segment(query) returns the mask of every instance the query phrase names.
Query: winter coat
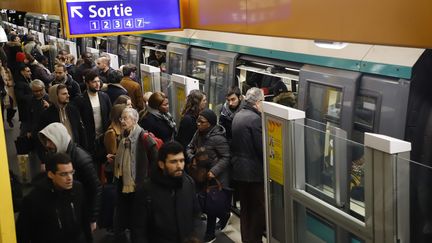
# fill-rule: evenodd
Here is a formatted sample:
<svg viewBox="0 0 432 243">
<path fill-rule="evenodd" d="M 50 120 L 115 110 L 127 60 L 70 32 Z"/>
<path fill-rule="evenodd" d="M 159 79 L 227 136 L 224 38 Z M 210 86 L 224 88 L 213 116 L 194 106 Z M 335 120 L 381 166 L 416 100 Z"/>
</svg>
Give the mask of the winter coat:
<svg viewBox="0 0 432 243">
<path fill-rule="evenodd" d="M 70 135 L 67 132 L 66 128 L 60 123 L 53 123 L 41 130 L 39 134 L 42 134 L 52 141 L 56 146 L 58 153 L 67 153 L 71 158 L 72 164 L 76 172 L 75 173 L 74 178 L 82 183 L 85 191 L 86 199 L 86 216 L 89 222 L 95 222 L 99 213 L 100 208 L 102 188 L 94 166 L 93 160 L 89 153 L 84 150 L 71 141 Z"/>
<path fill-rule="evenodd" d="M 197 130 L 196 118 L 193 114 L 187 113 L 181 119 L 176 140 L 177 141 L 182 144 L 185 150 L 191 141 L 194 135 Z"/>
<path fill-rule="evenodd" d="M 126 89 L 124 88 L 119 84 L 109 84 L 106 86 L 108 86 L 106 90 L 104 91 L 109 97 L 112 104 L 113 104 L 120 95 L 127 95 L 128 93 Z"/>
<path fill-rule="evenodd" d="M 236 110 L 231 110 L 229 107 L 228 103 L 226 101 L 222 107 L 221 112 L 219 119 L 219 124 L 223 127 L 224 127 L 226 132 L 226 136 L 229 142 L 231 141 L 232 137 L 232 122 L 234 118 L 235 114 L 243 108 L 245 104 L 244 100 L 242 99 L 240 102 L 240 103 Z"/>
<path fill-rule="evenodd" d="M 85 243 L 84 231 L 84 227 L 88 227 L 89 223 L 84 220 L 84 197 L 82 185 L 78 182 L 74 181 L 72 189 L 62 191 L 56 190 L 50 179 L 44 178 L 36 184 L 34 189 L 24 198 L 19 216 L 18 217 L 16 226 L 17 238 L 17 243 Z"/>
<path fill-rule="evenodd" d="M 191 177 L 185 174 L 178 181 L 162 174 L 161 170 L 157 168 L 157 172 L 153 170 L 151 180 L 146 182 L 147 184 L 139 189 L 136 193 L 136 198 L 134 208 L 136 217 L 133 222 L 133 227 L 137 237 L 135 242 L 144 243 L 179 243 L 184 242 L 187 238 L 195 236 L 197 221 L 200 211 L 195 192 L 195 185 Z"/>
<path fill-rule="evenodd" d="M 232 178 L 235 180 L 245 182 L 263 182 L 264 178 L 263 165 L 263 155 L 262 132 L 261 114 L 254 108 L 246 103 L 245 107 L 236 114 L 232 123 L 232 132 L 231 153 L 232 157 L 231 161 L 232 165 Z"/>
<path fill-rule="evenodd" d="M 82 119 L 86 133 L 86 139 L 88 143 L 86 148 L 88 152 L 94 154 L 96 147 L 96 139 L 95 123 L 94 119 L 93 110 L 89 96 L 87 92 L 84 92 L 82 96 L 76 98 L 72 103 L 77 107 Z M 111 103 L 107 94 L 101 91 L 97 92 L 99 99 L 102 123 L 102 128 L 104 134 L 110 124 L 110 120 L 109 116 L 111 109 Z M 103 140 L 100 140 L 101 143 Z"/>
<path fill-rule="evenodd" d="M 39 63 L 36 60 L 28 66 L 30 67 L 32 74 L 32 78 L 41 80 L 45 85 L 47 87 L 49 87 L 51 83 L 54 79 L 54 75 L 51 74 L 51 73 L 43 64 Z"/>
<path fill-rule="evenodd" d="M 230 150 L 227 140 L 225 136 L 225 129 L 219 125 L 215 125 L 211 130 L 204 134 L 201 134 L 198 130 L 195 134 L 187 148 L 187 155 L 190 162 L 193 158 L 198 150 L 204 147 L 210 161 L 208 166 L 208 170 L 213 173 L 216 177 L 221 183 L 224 188 L 229 189 L 229 172 Z"/>
<path fill-rule="evenodd" d="M 16 75 L 14 90 L 15 95 L 19 112 L 19 119 L 21 122 L 25 122 L 29 120 L 29 110 L 30 102 L 33 96 L 32 89 L 31 91 L 30 84 L 31 80 L 26 79 L 21 73 L 20 73 Z"/>
<path fill-rule="evenodd" d="M 73 100 L 77 97 L 81 95 L 81 92 L 79 84 L 73 79 L 71 75 L 67 74 L 66 76 L 66 80 L 64 83 L 66 86 L 71 100 Z M 52 85 L 58 84 L 62 83 L 62 82 L 55 80 L 52 83 Z"/>
<path fill-rule="evenodd" d="M 140 111 L 145 108 L 144 107 L 144 101 L 141 86 L 136 82 L 130 78 L 128 77 L 123 77 L 123 78 L 120 83 L 127 91 L 133 105 L 133 107 Z"/>
<path fill-rule="evenodd" d="M 163 140 L 165 144 L 167 142 L 168 142 L 172 140 L 175 133 L 175 128 L 170 127 L 166 121 L 158 117 L 151 113 L 148 113 L 147 115 L 142 118 L 139 122 L 139 125 L 143 128 L 151 132 L 157 137 Z"/>
</svg>

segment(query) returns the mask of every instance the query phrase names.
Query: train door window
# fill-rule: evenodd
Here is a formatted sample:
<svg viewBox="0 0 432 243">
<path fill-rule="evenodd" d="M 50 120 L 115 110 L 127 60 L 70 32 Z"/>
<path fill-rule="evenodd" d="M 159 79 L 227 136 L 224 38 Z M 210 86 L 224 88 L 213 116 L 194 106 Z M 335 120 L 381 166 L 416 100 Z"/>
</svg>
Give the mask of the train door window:
<svg viewBox="0 0 432 243">
<path fill-rule="evenodd" d="M 342 90 L 339 88 L 328 86 L 310 82 L 309 85 L 308 103 L 306 111 L 308 118 L 321 122 L 329 122 L 338 125 L 340 124 L 342 101 Z"/>
<path fill-rule="evenodd" d="M 210 72 L 209 89 L 207 92 L 209 99 L 208 97 L 209 108 L 218 110 L 218 107 L 222 105 L 225 101 L 225 94 L 219 91 L 223 90 L 226 83 L 228 79 L 228 64 L 213 62 L 212 61 L 210 68 Z"/>
<path fill-rule="evenodd" d="M 169 55 L 169 65 L 171 70 L 168 71 L 172 74 L 182 74 L 182 70 L 183 62 L 182 57 L 180 54 L 172 52 L 170 52 Z"/>
<path fill-rule="evenodd" d="M 118 53 L 120 64 L 120 66 L 123 65 L 127 64 L 129 62 L 128 57 L 128 44 L 126 43 L 121 43 L 119 47 Z"/>
<path fill-rule="evenodd" d="M 107 52 L 107 38 L 105 37 L 96 37 L 95 41 L 95 45 L 96 49 L 97 49 L 101 52 Z"/>
<path fill-rule="evenodd" d="M 117 55 L 118 51 L 117 52 L 118 48 L 118 40 L 116 36 L 114 37 L 107 37 L 106 51 L 109 53 Z"/>
<path fill-rule="evenodd" d="M 206 62 L 205 60 L 193 59 L 189 59 L 188 62 L 188 76 L 195 78 L 199 80 L 199 86 L 200 90 L 204 90 L 205 77 L 206 73 Z"/>
<path fill-rule="evenodd" d="M 130 44 L 129 47 L 129 62 L 134 64 L 137 65 L 138 65 L 137 60 L 138 51 L 138 47 L 136 45 L 132 44 Z"/>
</svg>

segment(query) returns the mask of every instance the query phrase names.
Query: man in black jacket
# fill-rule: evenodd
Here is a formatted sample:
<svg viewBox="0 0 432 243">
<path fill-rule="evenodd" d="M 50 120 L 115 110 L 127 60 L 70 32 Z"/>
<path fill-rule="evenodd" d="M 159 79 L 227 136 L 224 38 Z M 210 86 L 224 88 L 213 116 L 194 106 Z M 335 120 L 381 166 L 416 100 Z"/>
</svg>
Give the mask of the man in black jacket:
<svg viewBox="0 0 432 243">
<path fill-rule="evenodd" d="M 82 224 L 86 221 L 83 216 L 85 211 L 84 204 L 84 194 L 82 185 L 74 180 L 74 168 L 68 155 L 63 153 L 57 153 L 51 157 L 47 166 L 48 176 L 37 182 L 34 189 L 24 198 L 20 213 L 17 221 L 16 230 L 18 243 L 55 243 L 59 242 L 68 243 L 86 243 L 84 232 L 85 230 L 83 226 L 89 224 Z"/>
<path fill-rule="evenodd" d="M 70 99 L 72 100 L 81 95 L 81 91 L 78 83 L 73 79 L 71 75 L 69 75 L 65 65 L 61 63 L 59 63 L 54 66 L 54 70 L 55 78 L 52 83 L 52 85 L 59 84 L 65 84 L 68 90 L 69 96 L 70 94 Z"/>
<path fill-rule="evenodd" d="M 236 114 L 232 123 L 232 139 L 231 148 L 232 178 L 238 183 L 236 183 L 240 198 L 241 208 L 240 217 L 242 242 L 255 243 L 262 242 L 262 236 L 265 230 L 265 213 L 264 190 L 263 154 L 262 133 L 262 124 L 261 120 L 262 104 L 264 97 L 263 93 L 260 89 L 253 87 L 247 91 L 245 98 L 245 107 Z"/>
<path fill-rule="evenodd" d="M 82 96 L 78 97 L 74 100 L 74 104 L 79 110 L 86 132 L 86 138 L 88 142 L 87 150 L 93 157 L 95 163 L 105 162 L 106 158 L 106 154 L 104 152 L 103 136 L 110 123 L 109 115 L 111 110 L 111 103 L 108 95 L 100 91 L 100 79 L 98 75 L 95 71 L 89 71 L 85 77 L 85 82 L 87 89 Z"/>
<path fill-rule="evenodd" d="M 133 225 L 132 238 L 132 243 L 145 243 L 156 242 L 161 243 L 184 242 L 188 239 L 194 238 L 196 233 L 197 220 L 200 212 L 198 203 L 195 194 L 195 185 L 192 179 L 188 175 L 184 173 L 184 160 L 183 147 L 177 142 L 167 142 L 159 150 L 158 162 L 151 174 L 151 179 L 141 189 L 136 192 L 135 217 Z"/>
<path fill-rule="evenodd" d="M 86 210 L 84 216 L 88 223 L 86 228 L 87 230 L 85 233 L 88 240 L 91 240 L 91 231 L 96 230 L 96 220 L 98 216 L 100 208 L 102 188 L 93 165 L 92 157 L 84 150 L 71 141 L 71 138 L 63 124 L 55 122 L 49 125 L 40 131 L 38 135 L 41 142 L 49 153 L 65 153 L 69 155 L 73 166 L 76 172 L 75 179 L 82 183 L 85 192 L 86 200 L 85 206 Z"/>
<path fill-rule="evenodd" d="M 80 86 L 82 92 L 83 91 L 84 91 L 86 86 L 84 82 L 84 78 L 87 72 L 95 68 L 95 63 L 93 60 L 93 56 L 92 54 L 88 52 L 84 52 L 81 57 L 83 61 L 83 63 L 78 66 L 77 65 L 75 76 L 73 76 L 74 80 L 76 80 Z"/>
<path fill-rule="evenodd" d="M 221 110 L 221 113 L 219 119 L 219 124 L 223 127 L 224 127 L 226 132 L 226 136 L 229 142 L 231 141 L 232 137 L 232 122 L 234 118 L 235 114 L 243 108 L 244 104 L 243 96 L 241 94 L 239 87 L 235 86 L 234 86 L 229 89 L 227 94 L 226 97 L 226 101 L 223 106 Z"/>
<path fill-rule="evenodd" d="M 16 76 L 14 90 L 16 98 L 19 114 L 19 120 L 22 122 L 26 122 L 29 118 L 28 114 L 28 109 L 30 102 L 32 98 L 32 92 L 30 87 L 31 77 L 31 71 L 29 67 L 28 67 L 24 64 L 20 64 L 19 68 L 18 69 L 18 73 Z"/>
</svg>

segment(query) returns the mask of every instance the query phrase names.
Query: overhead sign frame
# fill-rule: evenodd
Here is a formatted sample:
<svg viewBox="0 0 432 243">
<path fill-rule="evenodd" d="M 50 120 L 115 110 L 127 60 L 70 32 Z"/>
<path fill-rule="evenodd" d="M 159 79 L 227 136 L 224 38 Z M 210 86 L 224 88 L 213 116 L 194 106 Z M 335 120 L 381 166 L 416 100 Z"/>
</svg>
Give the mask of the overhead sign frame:
<svg viewBox="0 0 432 243">
<path fill-rule="evenodd" d="M 68 38 L 103 36 L 149 33 L 181 30 L 183 29 L 183 15 L 181 5 L 181 0 L 61 0 L 62 4 L 62 18 L 64 25 L 65 33 Z M 162 27 L 160 21 L 166 21 L 166 15 L 160 14 L 152 14 L 162 10 L 161 6 L 168 7 L 170 3 L 172 7 L 170 14 L 173 12 L 172 19 L 179 19 L 169 24 L 163 22 Z M 157 23 L 155 28 L 151 27 L 145 27 L 153 23 Z M 101 28 L 102 24 L 107 25 L 111 24 L 109 28 Z M 82 26 L 80 30 L 70 25 Z M 120 24 L 120 27 L 114 29 L 114 24 Z M 132 24 L 132 27 L 127 27 L 122 24 Z M 145 21 L 147 16 L 153 21 Z M 150 12 L 151 15 L 146 15 L 142 12 Z M 113 6 L 108 7 L 104 6 L 109 3 Z M 140 4 L 132 4 L 138 2 Z M 140 7 L 140 9 L 135 8 Z"/>
</svg>

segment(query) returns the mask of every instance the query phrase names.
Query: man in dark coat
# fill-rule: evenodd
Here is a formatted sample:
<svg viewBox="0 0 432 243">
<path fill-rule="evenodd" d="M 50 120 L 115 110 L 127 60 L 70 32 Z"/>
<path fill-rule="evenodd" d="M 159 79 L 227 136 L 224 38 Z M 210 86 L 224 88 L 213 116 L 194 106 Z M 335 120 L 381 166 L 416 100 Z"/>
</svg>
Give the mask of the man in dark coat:
<svg viewBox="0 0 432 243">
<path fill-rule="evenodd" d="M 57 153 L 52 156 L 47 166 L 48 176 L 37 182 L 34 189 L 24 198 L 21 210 L 18 218 L 16 227 L 17 239 L 19 243 L 86 243 L 84 232 L 85 230 L 83 226 L 89 224 L 83 224 L 85 221 L 83 216 L 85 212 L 84 203 L 84 194 L 82 185 L 78 182 L 74 180 L 74 168 L 68 155 L 63 153 Z"/>
<path fill-rule="evenodd" d="M 26 54 L 26 57 L 29 61 L 29 66 L 31 70 L 33 79 L 39 79 L 44 82 L 45 86 L 48 87 L 49 87 L 54 78 L 50 71 L 42 64 L 37 61 L 32 55 L 28 54 Z"/>
<path fill-rule="evenodd" d="M 242 109 L 244 105 L 244 102 L 243 97 L 240 90 L 237 86 L 234 86 L 229 89 L 227 94 L 226 97 L 226 101 L 222 107 L 219 119 L 219 124 L 225 128 L 226 132 L 226 136 L 229 142 L 231 141 L 232 137 L 232 132 L 231 128 L 232 126 L 232 122 L 236 113 Z"/>
<path fill-rule="evenodd" d="M 98 71 L 99 76 L 102 83 L 107 83 L 108 78 L 109 74 L 115 71 L 114 69 L 110 67 L 110 57 L 107 55 L 99 57 L 96 61 L 96 64 Z"/>
<path fill-rule="evenodd" d="M 29 118 L 28 113 L 29 115 L 28 108 L 33 95 L 30 87 L 31 77 L 31 69 L 24 64 L 21 64 L 18 69 L 18 73 L 16 76 L 14 90 L 18 108 L 19 114 L 19 120 L 22 122 L 26 122 Z"/>
<path fill-rule="evenodd" d="M 55 78 L 52 83 L 52 85 L 59 84 L 65 84 L 68 90 L 68 92 L 72 101 L 77 97 L 81 95 L 81 91 L 78 83 L 73 79 L 71 75 L 69 75 L 65 65 L 60 63 L 59 63 L 54 66 L 54 70 Z"/>
<path fill-rule="evenodd" d="M 84 52 L 82 55 L 82 57 L 83 63 L 79 65 L 76 69 L 76 72 L 74 77 L 73 77 L 78 83 L 80 85 L 81 91 L 84 91 L 86 87 L 84 80 L 84 75 L 85 77 L 86 73 L 93 69 L 94 69 L 95 65 L 92 54 L 88 52 Z"/>
<path fill-rule="evenodd" d="M 40 131 L 41 129 L 54 122 L 60 122 L 66 127 L 69 134 L 74 142 L 85 148 L 87 147 L 87 139 L 84 128 L 81 118 L 80 114 L 77 108 L 69 104 L 69 96 L 67 88 L 64 84 L 57 84 L 50 87 L 49 92 L 49 99 L 52 105 L 49 108 L 42 112 L 37 131 Z"/>
<path fill-rule="evenodd" d="M 192 179 L 188 175 L 184 173 L 184 160 L 183 147 L 177 142 L 167 142 L 159 150 L 158 162 L 151 174 L 151 178 L 136 194 L 134 227 L 136 235 L 132 235 L 132 243 L 146 243 L 155 242 L 162 243 L 183 242 L 194 237 L 196 232 L 197 220 L 200 211 L 195 194 L 195 185 Z"/>
<path fill-rule="evenodd" d="M 98 217 L 100 208 L 102 188 L 93 164 L 92 158 L 86 151 L 79 147 L 76 143 L 72 142 L 67 130 L 63 124 L 56 122 L 49 125 L 40 131 L 38 135 L 41 142 L 49 153 L 65 153 L 69 155 L 73 166 L 76 172 L 75 177 L 77 180 L 83 184 L 86 199 L 84 216 L 87 223 L 85 232 L 87 240 L 91 241 L 91 232 L 96 229 L 96 220 Z"/>
<path fill-rule="evenodd" d="M 112 71 L 108 76 L 108 83 L 107 88 L 104 92 L 108 95 L 112 104 L 113 104 L 120 95 L 127 95 L 128 93 L 127 91 L 120 83 L 123 77 L 123 74 L 119 71 Z"/>
<path fill-rule="evenodd" d="M 263 154 L 262 133 L 262 120 L 261 122 L 262 103 L 264 96 L 260 89 L 253 87 L 247 91 L 245 98 L 245 107 L 236 114 L 232 123 L 232 138 L 231 149 L 232 157 L 231 161 L 232 165 L 232 177 L 237 183 L 241 206 L 240 220 L 241 224 L 241 232 L 242 242 L 249 242 L 253 243 L 262 242 L 262 236 L 265 230 L 265 213 L 264 190 Z"/>
<path fill-rule="evenodd" d="M 103 92 L 100 92 L 100 79 L 98 75 L 95 71 L 89 71 L 85 77 L 85 82 L 87 89 L 82 96 L 78 97 L 74 100 L 74 104 L 79 110 L 85 129 L 88 143 L 87 150 L 93 157 L 96 163 L 105 161 L 106 154 L 104 154 L 103 136 L 105 132 L 110 124 L 109 114 L 111 110 L 111 103 L 108 95 Z"/>
</svg>

